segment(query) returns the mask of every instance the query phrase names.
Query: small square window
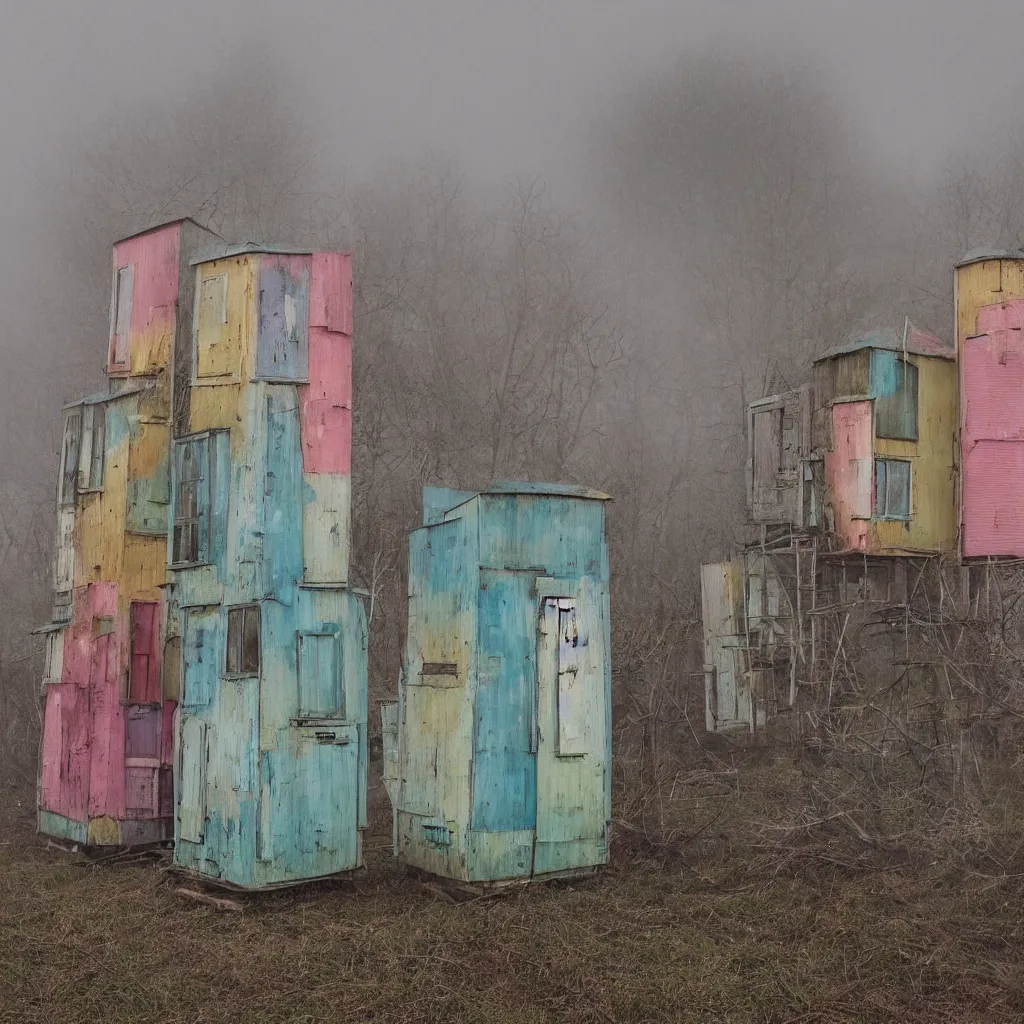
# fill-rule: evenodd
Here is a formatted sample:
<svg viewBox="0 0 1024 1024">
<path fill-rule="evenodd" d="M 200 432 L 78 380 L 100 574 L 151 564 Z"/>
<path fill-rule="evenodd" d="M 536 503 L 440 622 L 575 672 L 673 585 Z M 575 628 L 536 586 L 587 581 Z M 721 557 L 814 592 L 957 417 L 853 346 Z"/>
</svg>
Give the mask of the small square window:
<svg viewBox="0 0 1024 1024">
<path fill-rule="evenodd" d="M 228 609 L 228 618 L 226 670 L 227 676 L 251 676 L 258 675 L 260 670 L 260 609 L 258 605 Z"/>
</svg>

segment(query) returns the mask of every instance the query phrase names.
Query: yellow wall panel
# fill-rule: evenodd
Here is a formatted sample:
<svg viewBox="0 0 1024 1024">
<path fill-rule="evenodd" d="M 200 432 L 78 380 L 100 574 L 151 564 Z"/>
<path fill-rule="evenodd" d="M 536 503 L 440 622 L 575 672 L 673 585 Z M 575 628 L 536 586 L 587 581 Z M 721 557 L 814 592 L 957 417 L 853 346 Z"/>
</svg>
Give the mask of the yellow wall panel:
<svg viewBox="0 0 1024 1024">
<path fill-rule="evenodd" d="M 104 470 L 103 491 L 82 495 L 76 516 L 75 539 L 75 588 L 98 581 L 119 581 L 122 573 L 123 536 L 126 525 L 127 497 L 126 483 L 129 454 L 128 438 L 107 451 Z"/>
<path fill-rule="evenodd" d="M 874 448 L 877 457 L 909 458 L 912 462 L 911 518 L 909 522 L 872 520 L 869 537 L 869 549 L 877 551 L 900 549 L 911 551 L 951 551 L 955 549 L 957 532 L 957 490 L 955 444 L 958 426 L 958 379 L 957 364 L 949 360 L 919 357 L 914 360 L 919 370 L 919 387 L 918 442 L 875 438 Z"/>
<path fill-rule="evenodd" d="M 253 336 L 256 328 L 257 272 L 258 262 L 248 257 L 238 257 L 204 263 L 197 268 L 195 341 L 196 353 L 196 383 L 249 379 L 254 355 Z"/>
</svg>

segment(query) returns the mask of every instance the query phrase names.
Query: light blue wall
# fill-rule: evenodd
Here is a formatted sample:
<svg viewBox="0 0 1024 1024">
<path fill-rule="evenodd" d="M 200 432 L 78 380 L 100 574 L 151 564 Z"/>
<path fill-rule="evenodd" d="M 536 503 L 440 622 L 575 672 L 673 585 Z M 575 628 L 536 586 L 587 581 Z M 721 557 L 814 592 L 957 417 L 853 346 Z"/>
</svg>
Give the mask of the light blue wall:
<svg viewBox="0 0 1024 1024">
<path fill-rule="evenodd" d="M 607 823 L 610 816 L 610 639 L 608 593 L 609 572 L 602 500 L 554 493 L 548 485 L 534 485 L 524 493 L 481 493 L 465 501 L 463 494 L 432 488 L 425 496 L 425 518 L 435 518 L 446 504 L 445 522 L 417 529 L 410 535 L 409 620 L 405 664 L 399 689 L 398 778 L 395 788 L 395 849 L 401 860 L 427 871 L 470 881 L 497 881 L 552 870 L 577 870 L 597 866 L 607 859 Z M 539 622 L 545 592 L 573 596 L 588 624 L 594 662 L 590 668 L 597 747 L 581 758 L 556 758 L 549 725 L 541 734 L 537 718 Z M 572 835 L 544 835 L 544 857 L 536 858 L 538 805 L 545 807 L 545 822 L 572 821 Z M 424 662 L 440 668 L 452 674 L 424 675 Z M 580 807 L 591 817 L 580 830 Z"/>
<path fill-rule="evenodd" d="M 304 496 L 297 393 L 293 385 L 253 383 L 243 390 L 244 443 L 233 457 L 227 430 L 212 434 L 209 564 L 177 570 L 173 611 L 183 630 L 183 676 L 179 728 L 178 773 L 206 770 L 200 787 L 178 780 L 175 863 L 184 868 L 247 888 L 280 884 L 352 870 L 362 865 L 361 829 L 366 827 L 367 628 L 362 601 L 346 588 L 303 585 L 302 529 Z M 302 634 L 330 637 L 335 657 L 323 663 L 337 673 L 337 685 L 343 693 L 343 714 L 306 720 L 299 717 L 299 643 Z M 260 606 L 261 662 L 257 677 L 232 679 L 226 675 L 228 608 L 248 604 Z M 182 818 L 192 820 L 182 802 L 201 790 L 203 828 L 199 843 L 182 835 Z M 188 716 L 203 722 L 205 729 L 185 728 Z"/>
</svg>

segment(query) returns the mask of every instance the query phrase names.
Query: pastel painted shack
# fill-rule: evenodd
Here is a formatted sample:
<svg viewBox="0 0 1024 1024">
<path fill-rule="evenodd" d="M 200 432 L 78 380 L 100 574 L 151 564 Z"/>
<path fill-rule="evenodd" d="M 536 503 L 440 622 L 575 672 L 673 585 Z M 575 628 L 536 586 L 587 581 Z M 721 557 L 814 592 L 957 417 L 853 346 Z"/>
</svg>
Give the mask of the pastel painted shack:
<svg viewBox="0 0 1024 1024">
<path fill-rule="evenodd" d="M 172 715 L 177 693 L 176 678 L 163 675 L 163 597 L 168 521 L 172 357 L 175 350 L 191 337 L 192 279 L 187 254 L 217 237 L 192 221 L 182 220 L 152 229 L 114 244 L 110 328 L 105 344 L 108 389 L 66 407 L 57 496 L 58 526 L 53 623 L 46 627 L 45 702 L 37 821 L 41 832 L 60 839 L 88 845 L 128 845 L 168 838 L 172 832 Z"/>
<path fill-rule="evenodd" d="M 1007 251 L 975 251 L 966 255 L 954 272 L 958 355 L 961 367 L 960 424 L 963 467 L 960 498 L 961 552 L 964 559 L 1024 557 L 1024 339 L 1024 250 Z"/>
<path fill-rule="evenodd" d="M 904 334 L 882 330 L 830 351 L 814 362 L 813 448 L 824 453 L 824 527 L 833 534 L 836 551 L 877 555 L 916 556 L 956 551 L 956 490 L 957 369 L 954 349 L 913 328 Z"/>
<path fill-rule="evenodd" d="M 268 887 L 350 871 L 362 865 L 361 835 L 366 823 L 367 631 L 361 600 L 348 588 L 351 426 L 351 264 L 349 256 L 246 245 L 220 248 L 195 258 L 195 323 L 187 370 L 187 406 L 176 416 L 172 458 L 171 529 L 165 556 L 171 567 L 168 633 L 181 666 L 174 861 L 180 869 L 243 888 Z"/>
<path fill-rule="evenodd" d="M 581 487 L 532 483 L 500 483 L 478 494 L 430 488 L 424 492 L 424 525 L 410 535 L 408 640 L 397 705 L 384 707 L 385 738 L 398 745 L 386 752 L 386 781 L 394 805 L 394 852 L 408 865 L 461 882 L 498 882 L 590 871 L 607 862 L 611 779 L 609 581 L 604 494 Z"/>
</svg>

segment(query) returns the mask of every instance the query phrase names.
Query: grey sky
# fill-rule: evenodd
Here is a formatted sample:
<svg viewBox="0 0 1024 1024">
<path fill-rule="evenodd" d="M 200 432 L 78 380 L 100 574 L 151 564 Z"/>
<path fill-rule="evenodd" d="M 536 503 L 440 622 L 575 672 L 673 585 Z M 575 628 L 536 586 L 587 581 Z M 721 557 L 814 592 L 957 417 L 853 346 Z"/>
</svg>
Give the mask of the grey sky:
<svg viewBox="0 0 1024 1024">
<path fill-rule="evenodd" d="M 536 174 L 564 183 L 570 180 L 590 120 L 622 86 L 684 53 L 710 43 L 737 40 L 792 54 L 832 72 L 871 149 L 924 170 L 953 143 L 1016 106 L 1022 75 L 1018 44 L 1024 33 L 1024 4 L 1010 0 L 967 3 L 942 0 L 530 0 L 500 3 L 489 0 L 369 0 L 363 4 L 314 0 L 177 0 L 164 4 L 119 0 L 36 0 L 9 13 L 0 39 L 2 159 L 7 181 L 29 182 L 32 167 L 55 151 L 64 132 L 96 119 L 108 121 L 135 96 L 149 99 L 206 78 L 228 54 L 263 38 L 309 95 L 310 122 L 328 151 L 354 170 L 430 145 L 457 155 L 471 171 L 495 177 Z M 4 194 L 9 217 L 19 205 L 16 191 Z"/>
</svg>

